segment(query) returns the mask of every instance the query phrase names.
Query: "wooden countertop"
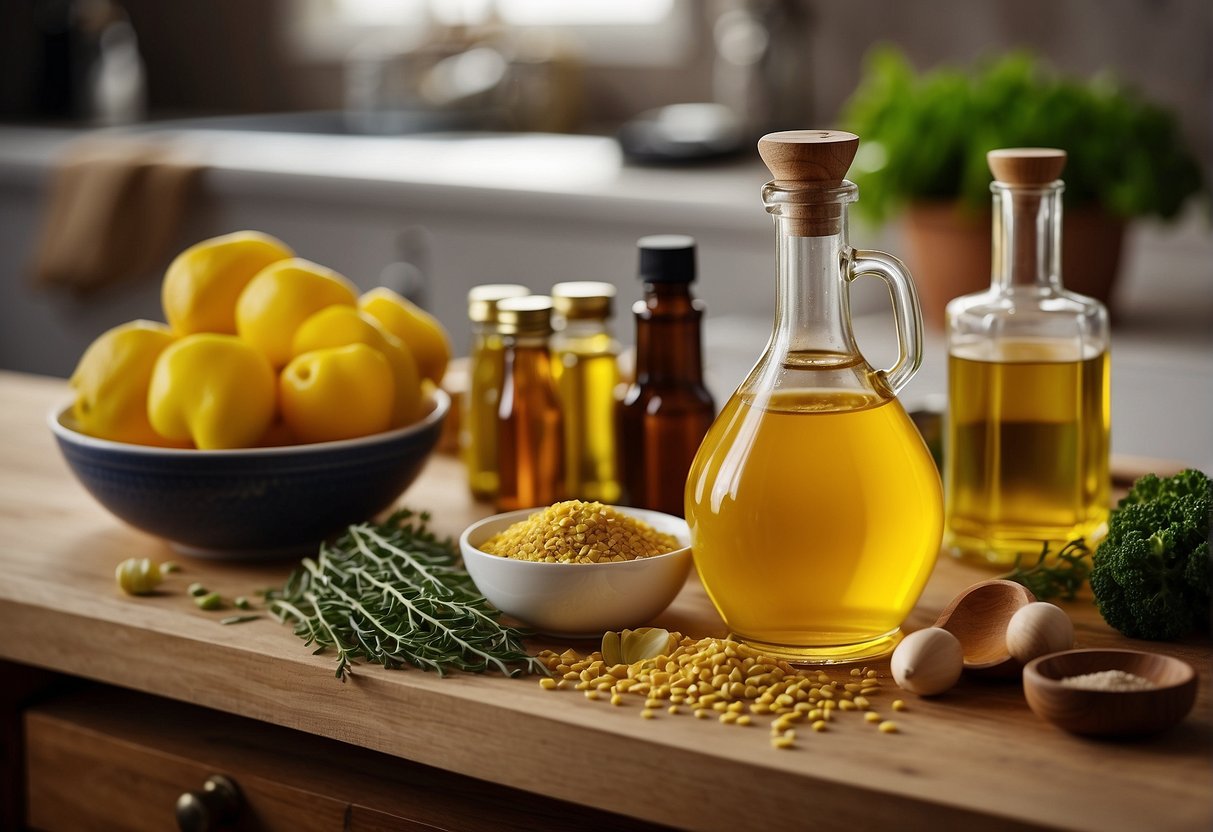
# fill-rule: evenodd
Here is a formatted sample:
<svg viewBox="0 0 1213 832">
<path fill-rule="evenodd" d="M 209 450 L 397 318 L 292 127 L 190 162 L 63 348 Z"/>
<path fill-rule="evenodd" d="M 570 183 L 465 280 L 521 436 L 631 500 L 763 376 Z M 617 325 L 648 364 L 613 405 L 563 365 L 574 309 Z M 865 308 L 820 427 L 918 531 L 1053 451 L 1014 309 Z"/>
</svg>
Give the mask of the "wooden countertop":
<svg viewBox="0 0 1213 832">
<path fill-rule="evenodd" d="M 158 540 L 126 527 L 102 510 L 71 477 L 43 420 L 49 408 L 67 398 L 63 381 L 0 373 L 0 623 L 0 658 L 157 694 L 352 743 L 447 770 L 674 826 L 724 830 L 811 825 L 813 829 L 920 828 L 1127 830 L 1207 830 L 1213 823 L 1213 711 L 1207 638 L 1176 645 L 1131 642 L 1105 626 L 1087 599 L 1067 604 L 1081 646 L 1130 646 L 1173 654 L 1197 666 L 1201 677 L 1198 703 L 1189 718 L 1164 736 L 1131 742 L 1090 741 L 1064 734 L 1030 713 L 1018 685 L 964 682 L 951 693 L 930 701 L 904 694 L 909 710 L 896 716 L 902 733 L 885 735 L 846 713 L 824 734 L 801 731 L 795 751 L 773 751 L 765 724 L 739 728 L 662 713 L 655 720 L 640 720 L 638 707 L 615 708 L 571 692 L 545 692 L 532 680 L 430 674 L 362 667 L 347 685 L 334 680 L 331 656 L 314 656 L 286 627 L 270 619 L 223 627 L 215 614 L 198 611 L 183 592 L 194 579 L 229 597 L 283 582 L 292 564 L 227 564 L 179 556 Z M 401 502 L 432 511 L 438 531 L 456 535 L 465 524 L 489 510 L 467 498 L 460 464 L 437 456 Z M 176 560 L 186 571 L 168 583 L 173 590 L 148 599 L 122 596 L 113 582 L 114 565 L 132 555 Z M 723 626 L 695 578 L 656 623 L 691 635 L 723 635 Z M 951 561 L 940 562 L 908 627 L 924 627 L 958 590 L 991 575 Z M 878 704 L 885 710 L 892 691 L 886 688 Z"/>
</svg>

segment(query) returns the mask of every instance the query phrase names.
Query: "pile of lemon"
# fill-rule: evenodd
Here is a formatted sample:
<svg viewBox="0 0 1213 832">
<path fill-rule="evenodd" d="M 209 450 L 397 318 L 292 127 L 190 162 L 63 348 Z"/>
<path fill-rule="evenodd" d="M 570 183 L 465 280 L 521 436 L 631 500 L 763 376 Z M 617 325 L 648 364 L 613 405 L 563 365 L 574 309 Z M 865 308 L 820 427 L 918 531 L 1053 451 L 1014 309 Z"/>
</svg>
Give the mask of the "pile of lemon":
<svg viewBox="0 0 1213 832">
<path fill-rule="evenodd" d="M 259 232 L 243 231 L 199 242 L 175 257 L 161 284 L 166 323 L 138 320 L 107 330 L 87 348 L 70 381 L 76 392 L 73 414 L 80 431 L 100 438 L 146 445 L 226 449 L 350 439 L 408 425 L 422 417 L 426 385 L 440 383 L 450 356 L 450 340 L 438 320 L 388 288 L 377 288 L 360 295 L 352 282 L 330 269 L 297 257 L 283 242 Z"/>
</svg>

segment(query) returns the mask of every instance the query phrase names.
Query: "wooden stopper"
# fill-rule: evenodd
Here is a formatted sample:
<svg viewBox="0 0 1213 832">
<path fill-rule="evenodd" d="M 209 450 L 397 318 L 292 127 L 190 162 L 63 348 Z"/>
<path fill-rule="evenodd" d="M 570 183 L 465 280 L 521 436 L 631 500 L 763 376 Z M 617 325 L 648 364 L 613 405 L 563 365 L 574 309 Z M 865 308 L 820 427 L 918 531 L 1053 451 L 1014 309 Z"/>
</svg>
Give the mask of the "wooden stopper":
<svg viewBox="0 0 1213 832">
<path fill-rule="evenodd" d="M 791 190 L 826 190 L 840 187 L 855 155 L 859 140 L 854 133 L 832 130 L 798 130 L 777 132 L 765 135 L 758 142 L 759 154 L 771 172 L 778 187 Z M 830 201 L 812 205 L 807 199 L 805 204 L 787 204 L 779 213 L 790 218 L 790 232 L 797 236 L 827 236 L 841 232 L 842 203 Z"/>
<path fill-rule="evenodd" d="M 1066 151 L 1054 148 L 1006 148 L 989 151 L 987 157 L 989 168 L 997 181 L 1014 186 L 1041 186 L 1050 184 L 1059 178 L 1067 160 Z"/>
<path fill-rule="evenodd" d="M 1058 180 L 1067 160 L 1066 151 L 1054 148 L 1007 148 L 988 151 L 987 162 L 994 177 L 998 182 L 1012 187 L 1043 188 Z M 1012 191 L 1002 198 L 1010 200 L 1015 224 L 1015 238 L 1009 241 L 1009 261 L 1004 261 L 1004 268 L 1012 272 L 1005 278 L 1017 283 L 1032 281 L 1036 279 L 1040 241 L 1038 237 L 1037 216 L 1041 203 L 1041 193 L 1028 190 L 1024 192 Z"/>
<path fill-rule="evenodd" d="M 854 133 L 831 130 L 797 130 L 767 134 L 758 141 L 759 154 L 777 182 L 802 185 L 811 184 L 825 188 L 839 187 L 844 179 L 857 150 L 859 139 Z"/>
</svg>

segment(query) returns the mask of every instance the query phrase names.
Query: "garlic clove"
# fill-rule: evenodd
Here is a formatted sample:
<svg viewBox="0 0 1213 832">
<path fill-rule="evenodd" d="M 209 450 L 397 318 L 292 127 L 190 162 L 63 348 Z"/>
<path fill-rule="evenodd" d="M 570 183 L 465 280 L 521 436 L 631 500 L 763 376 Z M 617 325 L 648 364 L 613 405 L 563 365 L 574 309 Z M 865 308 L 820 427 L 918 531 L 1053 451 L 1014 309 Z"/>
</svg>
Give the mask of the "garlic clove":
<svg viewBox="0 0 1213 832">
<path fill-rule="evenodd" d="M 891 660 L 892 675 L 900 687 L 923 696 L 937 695 L 953 687 L 959 679 L 964 665 L 964 656 L 960 641 L 951 633 L 941 628 L 933 627 L 917 631 L 906 636 L 894 651 Z"/>
<path fill-rule="evenodd" d="M 1007 651 L 1017 660 L 1025 664 L 1035 658 L 1051 653 L 1072 649 L 1074 642 L 1074 628 L 1069 616 L 1060 608 L 1048 602 L 1034 602 L 1021 607 L 1011 618 L 1007 625 L 1006 636 Z"/>
<path fill-rule="evenodd" d="M 601 646 L 601 651 L 605 665 L 609 667 L 621 663 L 620 633 L 613 631 L 606 631 L 603 636 Z"/>
<path fill-rule="evenodd" d="M 619 664 L 632 664 L 669 654 L 676 647 L 677 639 L 667 630 L 661 628 L 643 627 L 635 630 L 625 629 L 620 632 L 608 631 L 604 633 L 601 648 L 604 663 L 608 666 Z"/>
</svg>

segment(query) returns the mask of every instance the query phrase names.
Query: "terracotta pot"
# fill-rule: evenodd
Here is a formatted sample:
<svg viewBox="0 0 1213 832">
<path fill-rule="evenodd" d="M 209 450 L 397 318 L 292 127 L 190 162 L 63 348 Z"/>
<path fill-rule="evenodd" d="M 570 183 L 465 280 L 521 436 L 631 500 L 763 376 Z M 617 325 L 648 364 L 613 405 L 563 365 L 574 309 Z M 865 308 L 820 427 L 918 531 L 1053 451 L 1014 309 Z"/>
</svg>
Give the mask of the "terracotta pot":
<svg viewBox="0 0 1213 832">
<path fill-rule="evenodd" d="M 915 279 L 922 305 L 924 320 L 936 328 L 942 328 L 946 303 L 954 297 L 983 290 L 989 286 L 991 267 L 991 218 L 989 213 L 967 213 L 953 203 L 916 203 L 908 208 L 904 216 L 907 251 L 906 261 Z M 1101 209 L 1067 210 L 1063 215 L 1062 281 L 1067 289 L 1095 298 L 1109 306 L 1119 266 L 1125 222 Z"/>
</svg>

